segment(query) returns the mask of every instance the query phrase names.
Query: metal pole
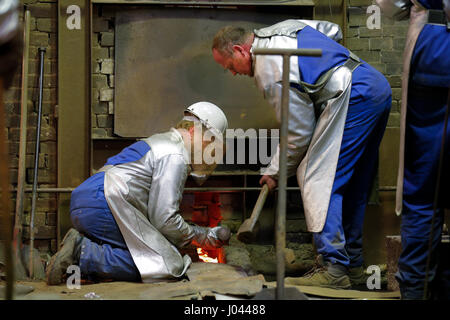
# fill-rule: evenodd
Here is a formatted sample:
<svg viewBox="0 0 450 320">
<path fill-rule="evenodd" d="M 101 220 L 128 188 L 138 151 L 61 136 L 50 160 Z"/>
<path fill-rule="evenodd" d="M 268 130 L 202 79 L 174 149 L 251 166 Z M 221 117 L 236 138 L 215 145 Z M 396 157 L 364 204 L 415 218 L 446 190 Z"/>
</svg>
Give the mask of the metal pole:
<svg viewBox="0 0 450 320">
<path fill-rule="evenodd" d="M 42 110 L 43 86 L 44 70 L 44 56 L 46 49 L 44 48 L 40 47 L 38 51 L 40 56 L 40 64 L 39 87 L 38 116 L 37 117 L 36 140 L 35 156 L 34 167 L 33 190 L 32 195 L 32 202 L 30 220 L 30 246 L 29 269 L 29 275 L 32 280 L 33 277 L 33 260 L 34 238 L 34 218 L 36 205 L 37 191 L 36 193 L 38 178 L 39 159 L 40 141 L 41 124 Z"/>
<path fill-rule="evenodd" d="M 246 220 L 244 219 L 247 219 L 246 201 L 246 190 L 244 190 L 243 193 L 243 213 L 242 222 Z M 248 187 L 247 186 L 247 175 L 244 175 L 244 188 Z"/>
<path fill-rule="evenodd" d="M 188 187 L 184 188 L 184 192 L 232 192 L 253 191 L 260 191 L 263 187 Z M 69 193 L 73 192 L 76 188 L 71 188 L 37 188 L 36 191 L 38 193 Z M 287 187 L 286 190 L 289 191 L 297 191 L 300 189 L 297 187 Z M 24 188 L 24 192 L 28 193 L 33 192 L 33 188 Z M 17 191 L 15 188 L 13 191 Z M 279 189 L 274 189 L 277 190 Z"/>
<path fill-rule="evenodd" d="M 283 85 L 282 89 L 281 108 L 281 119 L 279 164 L 278 195 L 276 226 L 276 253 L 277 269 L 276 276 L 277 280 L 276 297 L 277 300 L 283 300 L 284 298 L 285 257 L 284 250 L 286 245 L 285 240 L 286 234 L 285 230 L 286 216 L 286 197 L 287 175 L 286 165 L 287 157 L 287 141 L 288 127 L 289 105 L 289 89 L 290 55 L 284 53 L 283 58 L 283 74 L 282 81 Z"/>
<path fill-rule="evenodd" d="M 22 65 L 22 78 L 21 101 L 20 135 L 19 146 L 18 180 L 16 197 L 15 218 L 15 224 L 13 238 L 13 246 L 17 265 L 22 268 L 22 264 L 20 255 L 20 251 L 22 243 L 22 228 L 23 206 L 24 189 L 25 181 L 26 159 L 27 122 L 28 117 L 28 74 L 29 52 L 30 30 L 30 11 L 26 9 L 24 19 L 24 41 Z"/>
<path fill-rule="evenodd" d="M 71 193 L 76 188 L 39 188 L 35 189 L 35 192 L 40 193 Z M 29 188 L 27 188 L 23 191 L 26 192 L 33 192 L 33 189 Z"/>
<path fill-rule="evenodd" d="M 321 56 L 323 50 L 317 49 L 254 49 L 254 55 L 282 55 L 283 59 L 282 93 L 281 104 L 281 118 L 279 167 L 277 217 L 276 218 L 276 261 L 277 269 L 276 276 L 277 280 L 276 295 L 276 300 L 284 300 L 284 295 L 285 259 L 284 252 L 286 241 L 286 200 L 287 178 L 287 140 L 288 128 L 289 106 L 289 89 L 290 59 L 292 55 L 311 56 Z"/>
</svg>

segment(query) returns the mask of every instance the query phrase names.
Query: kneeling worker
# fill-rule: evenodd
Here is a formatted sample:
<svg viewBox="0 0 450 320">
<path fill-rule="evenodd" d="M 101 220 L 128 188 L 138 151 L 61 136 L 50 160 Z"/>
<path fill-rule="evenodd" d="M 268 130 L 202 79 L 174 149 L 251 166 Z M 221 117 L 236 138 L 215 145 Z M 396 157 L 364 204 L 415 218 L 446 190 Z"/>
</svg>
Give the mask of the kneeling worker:
<svg viewBox="0 0 450 320">
<path fill-rule="evenodd" d="M 178 212 L 186 179 L 189 174 L 195 179 L 204 181 L 215 167 L 215 163 L 208 165 L 191 163 L 193 153 L 191 141 L 200 141 L 201 151 L 212 143 L 219 142 L 228 125 L 226 115 L 215 105 L 208 102 L 198 102 L 187 108 L 184 117 L 176 126 L 166 133 L 156 134 L 133 144 L 107 160 L 105 166 L 97 173 L 86 180 L 72 192 L 70 209 L 72 223 L 75 229 L 70 229 L 64 238 L 60 249 L 52 258 L 47 269 L 47 284 L 52 285 L 63 283 L 69 265 L 78 265 L 83 279 L 98 281 L 104 279 L 151 282 L 156 280 L 182 277 L 191 263 L 189 256 L 182 257 L 177 248 L 191 244 L 208 249 L 220 247 L 229 240 L 230 230 L 224 227 L 206 228 L 186 223 Z M 205 141 L 206 133 L 215 138 L 213 142 Z M 202 138 L 198 133 L 201 129 L 203 133 Z"/>
</svg>

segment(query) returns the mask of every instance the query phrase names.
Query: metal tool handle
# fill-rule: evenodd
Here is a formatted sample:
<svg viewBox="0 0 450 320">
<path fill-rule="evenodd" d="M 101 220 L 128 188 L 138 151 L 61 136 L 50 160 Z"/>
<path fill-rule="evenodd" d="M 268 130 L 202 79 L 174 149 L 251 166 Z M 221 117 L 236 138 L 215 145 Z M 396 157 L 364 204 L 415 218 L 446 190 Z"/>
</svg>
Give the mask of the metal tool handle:
<svg viewBox="0 0 450 320">
<path fill-rule="evenodd" d="M 269 188 L 267 184 L 264 184 L 261 190 L 253 210 L 251 216 L 252 217 L 255 215 L 259 215 L 259 214 L 263 208 L 265 202 L 268 194 L 269 192 Z M 254 219 L 252 222 L 251 228 L 253 228 L 257 221 L 257 219 Z"/>
</svg>

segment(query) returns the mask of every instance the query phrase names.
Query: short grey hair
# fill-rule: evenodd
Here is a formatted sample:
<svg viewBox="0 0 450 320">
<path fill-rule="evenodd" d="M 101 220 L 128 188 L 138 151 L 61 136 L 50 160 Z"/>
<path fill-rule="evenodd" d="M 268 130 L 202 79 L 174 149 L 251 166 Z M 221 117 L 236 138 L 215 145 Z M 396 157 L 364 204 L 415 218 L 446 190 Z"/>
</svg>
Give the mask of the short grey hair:
<svg viewBox="0 0 450 320">
<path fill-rule="evenodd" d="M 218 51 L 222 54 L 233 54 L 232 47 L 234 45 L 243 45 L 248 39 L 252 33 L 249 31 L 241 27 L 225 26 L 217 32 L 213 40 L 212 48 Z"/>
</svg>

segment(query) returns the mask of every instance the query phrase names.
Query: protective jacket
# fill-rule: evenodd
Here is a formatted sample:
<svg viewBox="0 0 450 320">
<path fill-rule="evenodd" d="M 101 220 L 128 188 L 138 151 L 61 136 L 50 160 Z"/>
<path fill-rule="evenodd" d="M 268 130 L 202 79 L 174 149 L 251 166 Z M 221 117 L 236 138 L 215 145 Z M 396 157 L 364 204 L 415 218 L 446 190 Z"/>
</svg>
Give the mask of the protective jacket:
<svg viewBox="0 0 450 320">
<path fill-rule="evenodd" d="M 350 52 L 326 37 L 336 40 L 342 39 L 339 27 L 331 22 L 299 20 L 287 20 L 272 26 L 254 31 L 255 36 L 251 51 L 257 48 L 319 48 L 328 47 L 323 52 L 329 56 L 328 65 L 315 65 L 313 60 L 309 67 L 306 57 L 292 57 L 290 63 L 290 76 L 287 169 L 288 177 L 296 173 L 302 196 L 308 230 L 312 232 L 320 232 L 325 224 L 339 153 L 352 86 L 352 71 L 360 64 L 360 60 Z M 254 74 L 257 86 L 264 94 L 264 96 L 275 109 L 279 122 L 281 117 L 282 67 L 282 56 L 253 56 Z M 269 165 L 262 173 L 277 177 L 279 165 L 279 147 Z M 303 42 L 300 33 L 305 30 L 305 37 L 317 38 L 317 43 L 307 41 Z"/>
<path fill-rule="evenodd" d="M 175 128 L 165 133 L 155 135 L 135 143 L 121 151 L 118 155 L 109 158 L 104 167 L 73 191 L 71 201 L 71 212 L 84 208 L 99 208 L 110 210 L 118 226 L 143 282 L 150 282 L 161 279 L 183 276 L 192 261 L 187 254 L 183 258 L 177 249 L 190 243 L 207 249 L 219 246 L 220 242 L 216 228 L 206 228 L 186 223 L 179 213 L 179 208 L 186 179 L 190 172 L 189 157 L 181 135 Z"/>
</svg>

